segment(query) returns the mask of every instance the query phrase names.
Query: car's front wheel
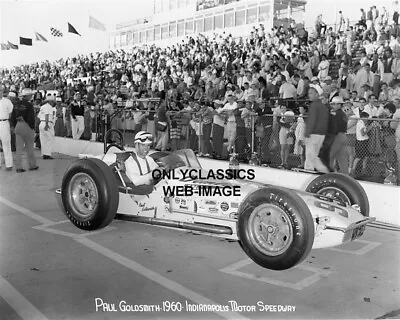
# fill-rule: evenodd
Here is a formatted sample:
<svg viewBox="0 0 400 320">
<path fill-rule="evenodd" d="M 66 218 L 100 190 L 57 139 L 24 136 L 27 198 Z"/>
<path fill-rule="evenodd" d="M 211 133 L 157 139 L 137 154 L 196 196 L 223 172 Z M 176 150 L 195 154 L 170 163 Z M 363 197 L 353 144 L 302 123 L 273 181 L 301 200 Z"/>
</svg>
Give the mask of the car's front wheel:
<svg viewBox="0 0 400 320">
<path fill-rule="evenodd" d="M 249 257 L 259 265 L 266 268 L 276 270 L 283 270 L 291 268 L 305 259 L 311 250 L 314 240 L 314 224 L 311 213 L 306 204 L 296 193 L 290 190 L 272 187 L 261 195 L 252 199 L 239 216 L 238 227 L 238 235 L 241 246 Z"/>
<path fill-rule="evenodd" d="M 119 200 L 119 196 L 117 183 L 112 171 L 105 163 L 98 159 L 91 158 L 89 159 L 81 159 L 73 163 L 67 170 L 63 178 L 61 192 L 63 205 L 67 216 L 74 225 L 83 230 L 94 230 L 102 228 L 108 225 L 114 218 L 118 208 Z"/>
</svg>

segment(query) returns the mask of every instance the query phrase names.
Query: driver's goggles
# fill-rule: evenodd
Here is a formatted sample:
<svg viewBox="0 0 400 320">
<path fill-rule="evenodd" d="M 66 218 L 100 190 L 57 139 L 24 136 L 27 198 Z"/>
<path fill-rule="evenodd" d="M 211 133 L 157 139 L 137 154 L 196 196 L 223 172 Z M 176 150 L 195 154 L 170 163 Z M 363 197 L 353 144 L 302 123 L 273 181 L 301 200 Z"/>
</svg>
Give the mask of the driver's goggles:
<svg viewBox="0 0 400 320">
<path fill-rule="evenodd" d="M 139 138 L 136 139 L 135 142 L 139 142 L 143 143 L 148 142 L 153 142 L 153 137 L 150 135 L 146 135 L 148 136 L 143 136 Z"/>
</svg>

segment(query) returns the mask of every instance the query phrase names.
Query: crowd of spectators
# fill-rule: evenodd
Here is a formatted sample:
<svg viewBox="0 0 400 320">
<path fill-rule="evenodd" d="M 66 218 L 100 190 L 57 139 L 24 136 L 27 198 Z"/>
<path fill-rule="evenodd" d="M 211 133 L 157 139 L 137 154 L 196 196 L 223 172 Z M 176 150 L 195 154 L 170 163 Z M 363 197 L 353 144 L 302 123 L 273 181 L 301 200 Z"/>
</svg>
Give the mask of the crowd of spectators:
<svg viewBox="0 0 400 320">
<path fill-rule="evenodd" d="M 400 119 L 400 36 L 397 11 L 390 15 L 386 9 L 379 10 L 372 6 L 366 13 L 362 8 L 360 21 L 352 25 L 341 13 L 339 27 L 336 31 L 323 22 L 322 16 L 318 16 L 314 30 L 308 30 L 293 23 L 286 28 L 279 26 L 267 31 L 262 24 L 254 28 L 248 38 L 235 38 L 230 34 L 223 33 L 209 37 L 200 34 L 165 48 L 153 45 L 105 52 L 48 62 L 25 65 L 1 71 L 1 81 L 9 92 L 18 92 L 27 87 L 37 91 L 32 102 L 39 108 L 45 96 L 39 89 L 57 89 L 56 136 L 90 139 L 100 131 L 99 124 L 104 122 L 110 127 L 121 127 L 136 132 L 146 128 L 157 137 L 155 148 L 162 150 L 191 147 L 201 156 L 227 158 L 234 149 L 245 161 L 253 149 L 258 154 L 258 163 L 269 165 L 279 160 L 277 165 L 282 168 L 294 167 L 291 160 L 295 154 L 296 166 L 311 170 L 329 171 L 333 170 L 355 175 L 364 175 L 372 160 L 400 165 L 400 126 L 396 119 Z M 332 78 L 332 62 L 339 64 L 338 75 Z M 78 114 L 84 119 L 78 124 L 73 121 Z M 315 163 L 316 159 L 321 162 L 323 168 Z M 323 137 L 313 140 L 314 134 Z"/>
</svg>

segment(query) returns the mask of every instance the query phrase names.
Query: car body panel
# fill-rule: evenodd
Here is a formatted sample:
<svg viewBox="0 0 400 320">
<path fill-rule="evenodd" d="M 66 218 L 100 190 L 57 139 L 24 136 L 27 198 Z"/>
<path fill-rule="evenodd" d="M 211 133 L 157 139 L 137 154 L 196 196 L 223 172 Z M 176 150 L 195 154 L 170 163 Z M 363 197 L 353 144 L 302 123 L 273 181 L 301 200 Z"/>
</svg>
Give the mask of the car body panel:
<svg viewBox="0 0 400 320">
<path fill-rule="evenodd" d="M 173 154 L 178 156 L 188 165 L 173 169 L 175 179 L 164 178 L 154 186 L 154 191 L 147 195 L 139 195 L 129 194 L 127 189 L 120 190 L 118 213 L 140 220 L 139 218 L 150 221 L 158 219 L 164 221 L 174 221 L 178 223 L 199 224 L 226 228 L 232 231 L 228 234 L 223 234 L 224 238 L 239 240 L 237 236 L 237 225 L 240 207 L 247 197 L 253 193 L 274 186 L 247 180 L 183 179 L 181 171 L 196 168 L 200 170 L 200 165 L 192 150 L 181 150 Z M 337 246 L 361 237 L 365 229 L 366 224 L 376 219 L 367 218 L 360 213 L 358 209 L 335 200 L 329 198 L 299 190 L 293 190 L 307 205 L 312 215 L 315 229 L 315 235 L 313 249 Z M 201 186 L 240 186 L 240 196 L 227 197 L 222 195 L 210 196 L 165 196 L 164 187 L 183 186 L 190 185 L 195 188 Z M 110 165 L 116 161 L 115 153 L 121 151 L 117 150 L 110 150 L 107 154 L 95 157 Z M 89 155 L 80 155 L 80 158 L 94 157 Z M 164 158 L 154 159 L 162 162 Z M 202 171 L 206 177 L 208 172 Z"/>
</svg>

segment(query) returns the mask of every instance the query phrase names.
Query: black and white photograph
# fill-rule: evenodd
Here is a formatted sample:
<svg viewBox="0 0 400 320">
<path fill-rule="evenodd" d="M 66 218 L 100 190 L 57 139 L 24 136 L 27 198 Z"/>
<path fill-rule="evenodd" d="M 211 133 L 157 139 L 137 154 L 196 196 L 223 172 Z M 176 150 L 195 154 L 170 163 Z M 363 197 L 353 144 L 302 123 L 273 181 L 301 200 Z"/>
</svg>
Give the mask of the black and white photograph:
<svg viewBox="0 0 400 320">
<path fill-rule="evenodd" d="M 400 319 L 400 0 L 0 0 L 0 320 L 43 320 L 220 319 L 224 320 L 289 319 Z"/>
</svg>

